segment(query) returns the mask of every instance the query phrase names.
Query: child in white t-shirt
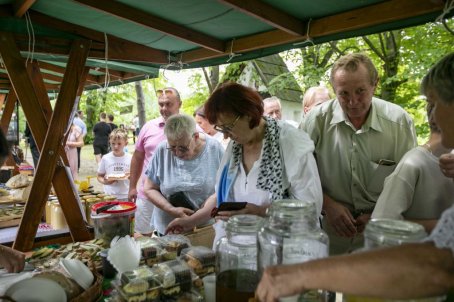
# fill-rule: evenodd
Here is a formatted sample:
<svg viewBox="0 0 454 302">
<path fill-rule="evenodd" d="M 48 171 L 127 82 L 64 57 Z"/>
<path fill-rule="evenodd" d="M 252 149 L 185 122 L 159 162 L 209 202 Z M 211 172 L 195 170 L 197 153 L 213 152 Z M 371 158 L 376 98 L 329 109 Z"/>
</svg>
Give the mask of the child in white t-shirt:
<svg viewBox="0 0 454 302">
<path fill-rule="evenodd" d="M 109 137 L 111 148 L 111 152 L 103 156 L 99 165 L 97 173 L 97 178 L 100 183 L 104 184 L 104 190 L 106 194 L 115 196 L 120 200 L 125 200 L 128 198 L 130 165 L 132 156 L 128 153 L 124 153 L 124 149 L 128 142 L 128 134 L 126 130 L 118 128 L 112 131 Z"/>
</svg>

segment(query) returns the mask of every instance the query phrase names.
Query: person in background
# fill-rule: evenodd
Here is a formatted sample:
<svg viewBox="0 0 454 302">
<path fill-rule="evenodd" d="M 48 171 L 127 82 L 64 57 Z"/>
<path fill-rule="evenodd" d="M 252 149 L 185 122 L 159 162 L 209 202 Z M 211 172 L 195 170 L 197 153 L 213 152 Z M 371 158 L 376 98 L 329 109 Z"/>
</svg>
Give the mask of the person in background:
<svg viewBox="0 0 454 302">
<path fill-rule="evenodd" d="M 318 105 L 331 99 L 330 93 L 327 87 L 321 86 L 316 86 L 314 87 L 310 87 L 306 92 L 303 97 L 302 105 L 303 109 L 303 114 L 305 115 L 314 107 Z"/>
<path fill-rule="evenodd" d="M 28 143 L 30 147 L 31 152 L 34 166 L 35 168 L 37 167 L 40 155 L 38 148 L 31 132 L 29 126 L 27 122 L 26 127 L 24 133 L 24 135 L 28 141 Z"/>
<path fill-rule="evenodd" d="M 137 116 L 136 114 L 132 121 L 132 126 L 131 126 L 133 130 L 133 135 L 134 145 L 136 142 L 136 138 L 139 134 L 140 130 L 140 122 L 138 114 Z"/>
<path fill-rule="evenodd" d="M 102 112 L 100 115 L 100 120 L 93 128 L 94 139 L 93 143 L 93 147 L 96 160 L 98 164 L 101 160 L 102 156 L 108 153 L 108 143 L 109 136 L 112 130 L 109 124 L 106 123 L 106 113 Z"/>
<path fill-rule="evenodd" d="M 277 120 L 282 120 L 282 109 L 281 102 L 279 98 L 275 96 L 274 96 L 263 99 L 263 104 L 264 110 L 263 115 L 266 116 L 270 117 Z M 298 126 L 297 122 L 290 120 L 286 120 L 284 121 L 295 127 L 299 127 Z"/>
<path fill-rule="evenodd" d="M 391 174 L 397 164 L 405 153 L 416 146 L 416 136 L 412 118 L 400 107 L 392 103 L 373 97 L 378 83 L 378 73 L 370 58 L 363 54 L 355 53 L 343 56 L 335 62 L 331 71 L 330 81 L 337 98 L 313 108 L 306 117 L 301 125 L 315 143 L 315 155 L 324 193 L 323 209 L 324 217 L 322 222 L 324 230 L 328 233 L 330 241 L 330 254 L 346 253 L 363 246 L 363 231 L 368 221 L 383 187 L 384 179 Z"/>
<path fill-rule="evenodd" d="M 83 120 L 83 112 L 80 110 L 78 110 L 75 114 L 75 116 L 73 122 L 75 125 L 79 127 L 82 131 L 82 139 L 83 141 L 87 133 L 87 128 L 85 123 Z M 77 147 L 77 157 L 78 163 L 77 167 L 79 172 L 80 166 L 80 159 L 81 147 Z"/>
<path fill-rule="evenodd" d="M 97 180 L 104 185 L 104 192 L 109 195 L 114 195 L 120 200 L 128 200 L 129 182 L 128 176 L 130 171 L 130 166 L 132 157 L 129 153 L 125 153 L 124 150 L 128 142 L 128 134 L 126 129 L 117 128 L 111 132 L 109 138 L 111 149 L 112 151 L 102 157 L 97 173 Z"/>
<path fill-rule="evenodd" d="M 214 125 L 211 125 L 206 118 L 204 111 L 204 106 L 202 105 L 198 107 L 194 113 L 194 118 L 197 124 L 201 127 L 204 132 L 210 136 L 211 136 L 220 142 L 224 149 L 226 149 L 228 144 L 230 140 L 229 138 L 224 138 L 224 134 L 214 129 Z"/>
<path fill-rule="evenodd" d="M 208 135 L 196 131 L 196 123 L 191 116 L 184 114 L 176 114 L 167 119 L 164 131 L 168 140 L 159 144 L 148 166 L 147 177 L 144 187 L 145 196 L 155 205 L 152 224 L 155 228 L 158 235 L 165 234 L 167 226 L 174 218 L 190 216 L 201 207 L 208 197 L 214 193 L 216 174 L 225 150 L 218 141 Z M 205 222 L 200 224 L 205 224 L 210 221 L 209 217 Z"/>
<path fill-rule="evenodd" d="M 23 270 L 25 265 L 25 254 L 9 247 L 3 246 L 5 245 L 0 245 L 0 266 L 6 269 L 10 273 L 17 273 Z M 0 165 L 2 165 L 8 156 L 9 152 L 8 144 L 5 136 L 2 130 L 0 130 Z"/>
<path fill-rule="evenodd" d="M 159 110 L 161 116 L 148 122 L 143 126 L 137 139 L 131 162 L 130 187 L 129 186 L 128 200 L 136 202 L 137 208 L 135 216 L 135 231 L 142 234 L 152 234 L 153 228 L 150 224 L 154 206 L 152 202 L 147 198 L 143 191 L 143 184 L 146 178 L 144 174 L 147 169 L 148 164 L 154 153 L 156 148 L 161 142 L 165 140 L 164 127 L 168 118 L 173 115 L 178 114 L 182 103 L 178 91 L 174 88 L 168 87 L 157 91 Z"/>
<path fill-rule="evenodd" d="M 78 179 L 78 166 L 77 147 L 81 147 L 84 145 L 82 131 L 80 128 L 73 123 L 70 128 L 70 132 L 66 142 L 65 149 L 71 172 L 73 179 L 76 180 Z"/>
<path fill-rule="evenodd" d="M 281 120 L 282 118 L 282 112 L 281 103 L 279 98 L 275 96 L 274 96 L 267 98 L 263 99 L 264 111 L 263 115 L 266 116 L 273 118 L 277 120 Z"/>
<path fill-rule="evenodd" d="M 357 296 L 366 296 L 387 299 L 412 299 L 444 295 L 454 290 L 454 206 L 445 211 L 430 236 L 421 243 L 406 244 L 399 246 L 326 258 L 294 265 L 267 267 L 257 288 L 256 295 L 261 302 L 276 302 L 282 297 L 294 295 L 312 289 L 322 289 Z M 454 52 L 439 61 L 436 65 L 432 67 L 422 81 L 422 91 L 427 97 L 428 102 L 434 105 L 434 114 L 435 121 L 441 131 L 442 143 L 446 148 L 454 148 L 454 89 Z"/>
<path fill-rule="evenodd" d="M 443 174 L 439 166 L 439 157 L 443 154 L 450 153 L 452 149 L 446 148 L 441 144 L 441 134 L 439 129 L 434 120 L 433 112 L 434 106 L 431 102 L 426 105 L 430 131 L 429 139 L 424 145 L 416 147 L 405 154 L 392 174 L 386 178 L 383 190 L 378 199 L 374 210 L 372 214 L 372 218 L 379 218 L 402 219 L 408 220 L 422 224 L 429 234 L 435 226 L 443 211 L 450 207 L 454 202 L 454 182 Z"/>
<path fill-rule="evenodd" d="M 260 96 L 254 89 L 235 83 L 227 83 L 222 85 L 213 92 L 205 105 L 205 113 L 209 122 L 215 125 L 215 129 L 223 133 L 232 140 L 225 153 L 218 171 L 216 181 L 216 193 L 209 197 L 204 207 L 189 216 L 176 219 L 169 224 L 167 232 L 190 230 L 197 225 L 208 220 L 214 207 L 225 201 L 238 202 L 248 202 L 244 209 L 235 211 L 218 211 L 218 221 L 215 225 L 216 235 L 215 242 L 224 235 L 224 221 L 233 215 L 244 214 L 250 214 L 265 216 L 266 210 L 274 200 L 292 198 L 314 203 L 320 216 L 322 201 L 322 192 L 316 164 L 313 154 L 314 146 L 307 134 L 285 123 L 263 115 L 263 104 Z"/>
<path fill-rule="evenodd" d="M 106 117 L 108 118 L 107 122 L 111 128 L 112 132 L 115 129 L 119 128 L 118 127 L 114 122 L 113 124 L 114 118 L 115 117 L 111 114 L 110 114 Z"/>
</svg>

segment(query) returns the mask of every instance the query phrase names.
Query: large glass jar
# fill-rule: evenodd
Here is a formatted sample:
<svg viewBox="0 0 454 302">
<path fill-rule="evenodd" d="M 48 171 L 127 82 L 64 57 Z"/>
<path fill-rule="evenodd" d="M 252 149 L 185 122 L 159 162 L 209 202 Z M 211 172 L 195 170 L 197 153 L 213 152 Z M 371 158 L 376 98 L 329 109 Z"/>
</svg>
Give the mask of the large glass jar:
<svg viewBox="0 0 454 302">
<path fill-rule="evenodd" d="M 263 218 L 253 215 L 237 215 L 231 217 L 226 224 L 226 236 L 217 241 L 216 248 L 216 301 L 221 302 L 226 301 L 245 302 L 254 297 L 254 293 L 258 283 L 257 264 L 257 233 L 262 223 Z"/>
<path fill-rule="evenodd" d="M 405 243 L 417 242 L 428 236 L 423 226 L 419 224 L 403 220 L 385 219 L 372 219 L 367 225 L 364 233 L 365 241 L 364 249 L 368 250 L 373 249 L 378 247 L 395 246 Z"/>
<path fill-rule="evenodd" d="M 268 211 L 266 221 L 258 233 L 258 264 L 259 274 L 260 276 L 265 268 L 272 265 L 301 263 L 306 261 L 328 256 L 328 235 L 318 226 L 318 217 L 316 214 L 315 204 L 296 200 L 281 200 L 273 202 Z M 290 297 L 285 301 L 324 301 L 327 294 L 321 291 L 312 291 L 300 296 L 294 297 Z"/>
</svg>

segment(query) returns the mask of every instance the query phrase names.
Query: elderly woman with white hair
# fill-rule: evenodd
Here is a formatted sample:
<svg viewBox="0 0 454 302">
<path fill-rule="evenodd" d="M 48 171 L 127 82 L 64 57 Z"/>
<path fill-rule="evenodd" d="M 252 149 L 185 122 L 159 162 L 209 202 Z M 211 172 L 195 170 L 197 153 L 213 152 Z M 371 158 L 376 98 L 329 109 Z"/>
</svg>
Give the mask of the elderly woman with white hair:
<svg viewBox="0 0 454 302">
<path fill-rule="evenodd" d="M 167 226 L 173 219 L 190 215 L 200 208 L 207 198 L 214 193 L 216 174 L 225 150 L 218 141 L 205 134 L 197 132 L 195 121 L 191 116 L 184 114 L 170 116 L 166 123 L 164 130 L 167 140 L 158 145 L 148 167 L 146 174 L 148 176 L 144 186 L 144 191 L 147 197 L 155 206 L 151 223 L 159 236 L 165 234 Z"/>
</svg>

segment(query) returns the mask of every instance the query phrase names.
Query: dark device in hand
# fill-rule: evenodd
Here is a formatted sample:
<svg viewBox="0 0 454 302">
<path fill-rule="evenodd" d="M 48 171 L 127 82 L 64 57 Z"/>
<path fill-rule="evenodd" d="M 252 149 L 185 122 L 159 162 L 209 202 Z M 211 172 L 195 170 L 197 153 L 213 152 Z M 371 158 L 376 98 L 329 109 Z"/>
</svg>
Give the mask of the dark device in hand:
<svg viewBox="0 0 454 302">
<path fill-rule="evenodd" d="M 216 216 L 219 211 L 233 211 L 240 210 L 246 207 L 247 203 L 248 202 L 222 202 L 218 208 L 214 208 L 212 211 L 211 216 L 214 217 Z"/>
<path fill-rule="evenodd" d="M 190 200 L 184 193 L 184 192 L 179 191 L 181 192 L 177 192 L 169 196 L 168 201 L 175 207 L 182 207 L 187 208 L 192 210 L 196 210 L 196 208 L 193 203 Z"/>
</svg>

